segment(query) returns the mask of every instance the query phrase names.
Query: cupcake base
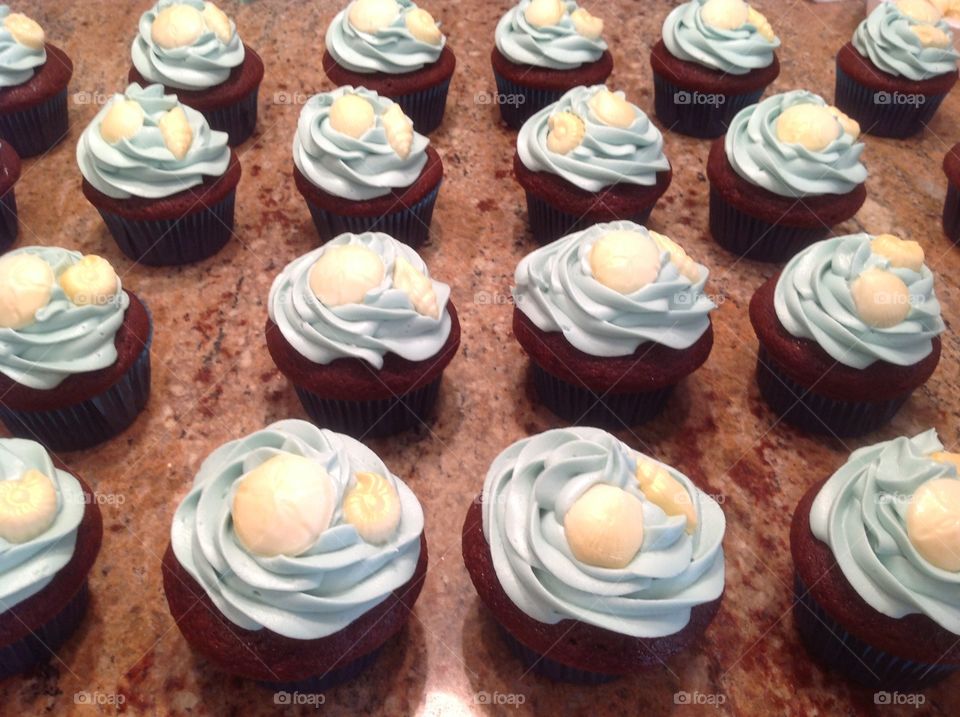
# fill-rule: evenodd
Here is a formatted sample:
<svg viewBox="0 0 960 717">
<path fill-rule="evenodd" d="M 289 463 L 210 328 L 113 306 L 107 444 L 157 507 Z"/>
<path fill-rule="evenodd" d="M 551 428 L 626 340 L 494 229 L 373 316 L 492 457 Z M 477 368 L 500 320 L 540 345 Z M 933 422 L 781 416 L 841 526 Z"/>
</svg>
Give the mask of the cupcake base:
<svg viewBox="0 0 960 717">
<path fill-rule="evenodd" d="M 527 647 L 500 625 L 500 634 L 510 649 L 520 660 L 525 670 L 529 672 L 534 672 L 554 681 L 578 684 L 593 685 L 603 684 L 617 680 L 622 675 L 610 675 L 593 671 L 571 667 L 560 662 L 551 659 Z"/>
<path fill-rule="evenodd" d="M 946 155 L 943 163 L 944 171 L 947 177 L 947 190 L 943 213 L 943 227 L 946 237 L 956 244 L 960 244 L 960 143 L 951 149 Z"/>
<path fill-rule="evenodd" d="M 21 163 L 18 155 L 9 142 L 0 142 L 0 253 L 9 250 L 15 242 L 18 234 L 18 220 L 16 199 L 14 186 L 21 174 Z"/>
<path fill-rule="evenodd" d="M 304 694 L 319 694 L 356 678 L 377 661 L 385 646 L 381 645 L 369 653 L 339 667 L 334 668 L 322 675 L 313 676 L 302 680 L 279 682 L 262 681 L 260 684 L 265 688 L 277 692 L 298 692 Z"/>
<path fill-rule="evenodd" d="M 49 43 L 45 43 L 47 59 L 28 81 L 20 85 L 0 89 L 0 139 L 10 143 L 21 158 L 37 156 L 51 149 L 67 136 L 69 129 L 67 102 L 67 89 L 73 70 L 73 63 L 64 51 Z"/>
</svg>

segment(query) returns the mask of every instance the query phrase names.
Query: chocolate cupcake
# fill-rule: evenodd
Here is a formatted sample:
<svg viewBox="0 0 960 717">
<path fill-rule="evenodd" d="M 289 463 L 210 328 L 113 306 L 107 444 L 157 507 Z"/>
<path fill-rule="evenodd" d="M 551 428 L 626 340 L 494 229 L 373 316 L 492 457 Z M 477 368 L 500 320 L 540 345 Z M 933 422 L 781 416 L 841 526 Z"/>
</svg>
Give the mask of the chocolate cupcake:
<svg viewBox="0 0 960 717">
<path fill-rule="evenodd" d="M 591 86 L 605 83 L 613 70 L 613 59 L 602 36 L 604 21 L 571 0 L 522 0 L 502 17 L 495 30 L 495 44 L 491 58 L 498 93 L 496 99 L 503 121 L 511 128 L 518 129 L 532 116 L 548 105 L 558 101 L 568 91 L 579 86 Z"/>
<path fill-rule="evenodd" d="M 20 177 L 21 169 L 21 163 L 18 155 L 9 142 L 0 141 L 0 253 L 7 251 L 15 242 L 18 234 L 18 214 L 14 186 Z"/>
<path fill-rule="evenodd" d="M 960 454 L 946 453 L 934 429 L 910 438 L 902 437 L 856 450 L 836 474 L 812 487 L 799 503 L 793 518 L 790 537 L 795 574 L 794 621 L 806 649 L 832 674 L 839 674 L 873 688 L 894 692 L 911 692 L 943 679 L 960 668 L 960 607 L 956 598 L 960 569 L 957 549 L 960 520 Z"/>
<path fill-rule="evenodd" d="M 943 214 L 943 227 L 946 235 L 953 243 L 960 243 L 960 144 L 956 144 L 946 155 L 943 166 L 947 179 L 947 190 Z"/>
<path fill-rule="evenodd" d="M 124 431 L 145 407 L 150 392 L 150 349 L 153 327 L 148 310 L 135 295 L 123 289 L 114 268 L 103 258 L 58 248 L 33 246 L 18 249 L 0 257 L 0 418 L 13 436 L 36 439 L 52 450 L 74 450 L 92 447 Z"/>
<path fill-rule="evenodd" d="M 851 42 L 842 47 L 837 55 L 836 84 L 836 104 L 841 110 L 857 120 L 865 132 L 883 137 L 904 138 L 920 132 L 931 120 L 945 97 L 957 81 L 957 61 L 960 56 L 954 48 L 952 30 L 943 20 L 940 10 L 927 0 L 896 0 L 880 3 L 858 27 Z"/>
<path fill-rule="evenodd" d="M 669 130 L 700 138 L 713 138 L 723 134 L 736 114 L 746 107 L 759 101 L 766 87 L 779 76 L 780 66 L 775 50 L 781 45 L 766 17 L 742 0 L 692 0 L 673 9 L 664 22 L 661 40 L 654 47 L 651 54 L 654 82 L 656 116 Z"/>
<path fill-rule="evenodd" d="M 160 0 L 140 17 L 138 34 L 131 45 L 132 66 L 128 74 L 128 81 L 142 85 L 161 84 L 167 93 L 176 95 L 180 101 L 203 114 L 211 129 L 226 132 L 231 146 L 239 145 L 252 135 L 256 125 L 258 90 L 264 74 L 264 66 L 258 54 L 240 40 L 235 23 L 215 4 L 202 0 Z"/>
<path fill-rule="evenodd" d="M 101 513 L 89 487 L 52 458 L 40 444 L 30 440 L 0 438 L 0 681 L 47 660 L 75 632 L 86 612 L 88 600 L 87 578 L 99 551 L 103 532 Z"/>
<path fill-rule="evenodd" d="M 123 94 L 115 94 L 83 132 L 77 145 L 77 161 L 83 177 L 82 190 L 85 197 L 97 209 L 118 246 L 128 257 L 147 265 L 177 265 L 198 261 L 217 253 L 233 235 L 235 192 L 241 173 L 238 157 L 227 145 L 227 134 L 211 130 L 202 114 L 180 102 L 175 95 L 166 95 L 161 85 L 145 87 L 132 83 Z"/>
<path fill-rule="evenodd" d="M 162 562 L 164 591 L 174 620 L 189 645 L 226 673 L 261 682 L 278 689 L 318 692 L 355 677 L 374 661 L 381 647 L 405 626 L 423 584 L 428 561 L 423 512 L 415 495 L 372 451 L 353 439 L 298 420 L 284 420 L 220 447 L 205 459 L 174 516 L 170 543 Z"/>
<path fill-rule="evenodd" d="M 672 179 L 671 166 L 663 152 L 663 136 L 640 109 L 626 100 L 623 92 L 612 92 L 604 85 L 577 87 L 566 93 L 559 101 L 540 110 L 525 123 L 518 136 L 514 167 L 515 177 L 526 193 L 530 228 L 535 240 L 543 244 L 596 223 L 621 219 L 644 224 L 658 199 L 665 193 Z"/>
<path fill-rule="evenodd" d="M 515 275 L 513 328 L 515 337 L 530 357 L 536 391 L 543 404 L 568 422 L 620 427 L 647 421 L 661 412 L 676 385 L 706 361 L 714 341 L 709 312 L 717 307 L 703 293 L 709 270 L 693 261 L 673 240 L 629 221 L 600 224 L 562 238 L 531 253 L 519 263 Z"/>
<path fill-rule="evenodd" d="M 864 435 L 886 424 L 916 388 L 925 383 L 937 366 L 941 350 L 940 334 L 945 328 L 934 290 L 934 277 L 925 263 L 921 245 L 888 234 L 875 236 L 859 234 L 820 241 L 793 258 L 780 274 L 770 279 L 756 291 L 750 303 L 750 318 L 759 341 L 757 379 L 762 396 L 779 417 L 807 431 L 842 437 Z"/>
<path fill-rule="evenodd" d="M 273 283 L 269 297 L 269 314 L 265 329 L 268 350 L 280 371 L 293 383 L 305 411 L 316 424 L 360 437 L 389 435 L 424 424 L 429 419 L 438 395 L 443 370 L 456 354 L 460 338 L 460 326 L 447 284 L 432 280 L 422 259 L 409 247 L 382 233 L 345 234 L 288 264 Z"/>
<path fill-rule="evenodd" d="M 429 139 L 419 133 L 398 104 L 362 87 L 341 87 L 331 92 L 314 95 L 301 111 L 293 146 L 295 185 L 306 201 L 322 243 L 346 232 L 382 231 L 416 248 L 430 238 L 430 224 L 443 176 L 443 165 L 439 155 L 429 144 Z"/>
<path fill-rule="evenodd" d="M 353 0 L 346 8 L 337 14 L 327 29 L 323 59 L 324 72 L 334 85 L 364 87 L 398 103 L 404 114 L 411 118 L 418 131 L 428 135 L 442 123 L 451 78 L 456 67 L 456 58 L 431 14 L 410 0 Z"/>
<path fill-rule="evenodd" d="M 613 436 L 598 429 L 583 427 L 548 431 L 514 443 L 493 461 L 478 499 L 470 505 L 462 530 L 463 559 L 477 592 L 528 671 L 533 670 L 555 680 L 596 683 L 661 665 L 665 659 L 698 641 L 718 610 L 724 589 L 724 516 L 720 506 L 677 470 L 633 450 Z"/>
<path fill-rule="evenodd" d="M 831 227 L 853 217 L 865 201 L 867 170 L 859 159 L 866 145 L 859 141 L 859 126 L 815 94 L 799 90 L 773 96 L 741 111 L 734 119 L 726 135 L 713 141 L 706 170 L 710 181 L 710 230 L 715 241 L 738 256 L 759 261 L 783 262 L 807 246 L 829 235 Z"/>
</svg>

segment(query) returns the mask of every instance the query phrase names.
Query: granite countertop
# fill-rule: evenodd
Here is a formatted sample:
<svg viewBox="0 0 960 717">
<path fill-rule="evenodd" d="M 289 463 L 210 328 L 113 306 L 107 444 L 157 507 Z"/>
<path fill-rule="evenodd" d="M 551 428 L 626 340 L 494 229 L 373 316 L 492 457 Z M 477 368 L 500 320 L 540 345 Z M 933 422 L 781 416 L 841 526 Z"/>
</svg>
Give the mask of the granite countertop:
<svg viewBox="0 0 960 717">
<path fill-rule="evenodd" d="M 708 362 L 681 386 L 662 418 L 621 436 L 627 443 L 681 469 L 721 502 L 727 516 L 727 587 L 721 611 L 698 648 L 670 660 L 669 666 L 599 687 L 562 686 L 523 672 L 476 596 L 460 557 L 460 525 L 493 457 L 511 442 L 562 423 L 532 402 L 525 358 L 512 336 L 509 289 L 515 264 L 535 247 L 527 231 L 525 197 L 510 173 L 515 134 L 498 123 L 489 59 L 495 22 L 510 4 L 431 1 L 423 3 L 442 23 L 458 60 L 444 124 L 431 138 L 447 168 L 424 257 L 435 277 L 451 282 L 464 333 L 460 353 L 446 371 L 436 420 L 428 429 L 368 443 L 418 494 L 425 508 L 431 562 L 426 583 L 407 628 L 359 680 L 324 693 L 322 710 L 331 714 L 634 714 L 790 714 L 914 713 L 916 707 L 877 708 L 873 692 L 852 687 L 810 662 L 793 629 L 788 523 L 805 487 L 831 474 L 856 447 L 934 426 L 954 451 L 960 439 L 960 288 L 960 252 L 942 236 L 943 155 L 960 137 L 960 92 L 952 93 L 925 134 L 903 142 L 867 137 L 868 200 L 855 219 L 837 228 L 839 233 L 892 231 L 921 242 L 936 275 L 947 328 L 940 368 L 888 427 L 866 438 L 839 443 L 808 436 L 778 423 L 760 399 L 752 373 L 757 347 L 747 316 L 748 298 L 777 267 L 737 260 L 713 244 L 707 233 L 708 186 L 704 171 L 709 142 L 667 134 L 666 151 L 674 167 L 674 182 L 653 213 L 651 227 L 676 239 L 712 271 L 707 290 L 718 297 L 715 346 Z M 332 88 L 320 69 L 324 30 L 344 0 L 223 2 L 247 41 L 266 61 L 257 134 L 239 149 L 244 172 L 237 195 L 236 237 L 213 259 L 179 269 L 136 266 L 120 253 L 93 207 L 82 197 L 74 154 L 78 136 L 105 98 L 125 85 L 131 39 L 147 3 L 35 1 L 20 4 L 73 59 L 69 137 L 45 157 L 27 161 L 16 189 L 21 219 L 21 244 L 55 244 L 105 256 L 150 307 L 155 323 L 152 394 L 147 410 L 125 434 L 96 449 L 61 456 L 100 495 L 105 529 L 102 551 L 90 577 L 92 607 L 78 632 L 49 664 L 0 684 L 0 712 L 13 715 L 114 713 L 119 703 L 126 714 L 269 714 L 278 710 L 270 690 L 223 675 L 192 653 L 171 619 L 162 590 L 160 566 L 172 516 L 202 459 L 216 446 L 282 418 L 305 416 L 292 388 L 273 366 L 262 335 L 269 284 L 285 263 L 317 245 L 316 233 L 292 179 L 290 148 L 300 106 L 311 93 Z M 834 53 L 849 39 L 863 12 L 863 2 L 758 1 L 783 39 L 782 72 L 771 91 L 805 88 L 833 97 Z M 604 19 L 616 66 L 610 83 L 647 111 L 653 111 L 649 52 L 673 1 L 584 3 Z M 923 711 L 960 715 L 960 676 L 925 691 Z M 686 694 L 707 704 L 682 706 Z"/>
</svg>

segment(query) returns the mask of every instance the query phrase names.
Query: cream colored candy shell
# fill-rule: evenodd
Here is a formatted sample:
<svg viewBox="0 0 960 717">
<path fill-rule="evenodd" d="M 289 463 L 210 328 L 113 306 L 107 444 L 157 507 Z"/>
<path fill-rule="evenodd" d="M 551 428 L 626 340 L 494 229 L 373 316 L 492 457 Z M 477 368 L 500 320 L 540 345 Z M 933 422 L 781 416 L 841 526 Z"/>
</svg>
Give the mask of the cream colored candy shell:
<svg viewBox="0 0 960 717">
<path fill-rule="evenodd" d="M 202 16 L 205 24 L 208 29 L 215 34 L 220 41 L 225 44 L 229 43 L 233 36 L 233 31 L 229 17 L 223 10 L 211 2 L 204 2 L 204 7 L 202 12 Z"/>
<path fill-rule="evenodd" d="M 697 282 L 700 278 L 700 269 L 696 262 L 690 257 L 682 247 L 674 241 L 666 236 L 650 230 L 647 231 L 650 236 L 662 251 L 666 251 L 670 254 L 671 260 L 676 266 L 680 274 L 686 278 L 692 283 Z"/>
<path fill-rule="evenodd" d="M 944 570 L 954 572 L 960 571 L 960 480 L 953 478 L 939 478 L 930 480 L 922 484 L 913 495 L 907 511 L 906 524 L 908 538 L 915 548 L 928 562 Z"/>
<path fill-rule="evenodd" d="M 114 144 L 124 139 L 128 139 L 136 135 L 144 125 L 144 112 L 140 104 L 133 100 L 121 99 L 112 103 L 101 121 L 99 130 L 102 138 L 109 143 Z"/>
<path fill-rule="evenodd" d="M 827 107 L 811 104 L 798 104 L 787 108 L 777 119 L 775 128 L 778 138 L 784 143 L 799 144 L 812 151 L 819 151 L 824 149 L 841 136 L 842 128 L 837 118 Z"/>
<path fill-rule="evenodd" d="M 565 514 L 563 526 L 567 542 L 574 556 L 583 563 L 604 568 L 619 569 L 628 565 L 640 550 L 643 542 L 643 511 L 641 499 L 617 486 L 596 483 L 577 499 Z"/>
<path fill-rule="evenodd" d="M 156 15 L 151 27 L 151 38 L 155 44 L 165 49 L 171 49 L 190 46 L 202 35 L 206 26 L 201 12 L 192 6 L 184 4 L 175 4 L 164 8 Z"/>
<path fill-rule="evenodd" d="M 51 266 L 38 256 L 27 254 L 7 255 L 0 258 L 0 328 L 20 329 L 33 323 L 37 311 L 49 303 L 55 283 L 55 277 Z"/>
<path fill-rule="evenodd" d="M 898 268 L 907 268 L 919 273 L 923 266 L 925 258 L 924 250 L 918 242 L 910 240 L 904 240 L 892 234 L 881 234 L 871 239 L 871 251 L 888 259 L 891 266 Z"/>
<path fill-rule="evenodd" d="M 393 279 L 394 288 L 402 291 L 408 295 L 415 310 L 422 315 L 437 319 L 440 319 L 440 310 L 435 292 L 431 281 L 408 261 L 402 257 L 398 256 L 395 261 Z"/>
<path fill-rule="evenodd" d="M 355 476 L 356 484 L 345 495 L 342 506 L 344 520 L 354 526 L 361 538 L 370 544 L 383 544 L 393 537 L 400 523 L 401 515 L 401 507 L 398 493 L 392 484 L 383 476 L 369 472 L 358 472 Z"/>
<path fill-rule="evenodd" d="M 895 0 L 895 4 L 901 12 L 917 22 L 932 25 L 942 19 L 941 11 L 934 5 L 926 0 Z"/>
<path fill-rule="evenodd" d="M 60 286 L 71 301 L 78 305 L 104 305 L 116 296 L 118 285 L 118 277 L 112 265 L 104 258 L 94 255 L 84 255 L 80 261 L 66 269 L 59 277 Z"/>
<path fill-rule="evenodd" d="M 960 475 L 960 453 L 948 452 L 943 451 L 941 452 L 936 452 L 930 455 L 931 459 L 940 463 L 949 464 L 954 466 L 959 477 Z"/>
<path fill-rule="evenodd" d="M 617 230 L 609 232 L 596 241 L 591 249 L 589 259 L 592 275 L 598 282 L 613 290 L 626 295 L 634 292 L 656 280 L 661 268 L 660 261 L 661 250 L 653 240 L 636 231 Z"/>
<path fill-rule="evenodd" d="M 182 160 L 189 151 L 193 138 L 193 132 L 182 106 L 178 105 L 167 112 L 160 118 L 158 125 L 165 145 L 177 160 Z"/>
<path fill-rule="evenodd" d="M 911 308 L 911 299 L 908 287 L 898 276 L 891 272 L 876 268 L 871 268 L 864 272 L 851 283 L 851 294 L 859 317 L 869 326 L 876 328 L 888 328 L 898 325 L 909 315 Z"/>
<path fill-rule="evenodd" d="M 738 29 L 748 22 L 749 8 L 745 0 L 708 0 L 700 9 L 701 18 L 706 24 L 719 29 L 729 30 Z"/>
<path fill-rule="evenodd" d="M 597 119 L 606 125 L 622 128 L 630 127 L 636 119 L 636 109 L 621 96 L 604 88 L 596 93 L 588 102 L 589 107 Z"/>
<path fill-rule="evenodd" d="M 231 509 L 234 530 L 241 544 L 251 553 L 268 557 L 277 555 L 296 556 L 311 548 L 330 524 L 335 508 L 336 490 L 332 479 L 323 466 L 305 457 L 288 453 L 279 453 L 245 475 L 237 485 Z"/>
<path fill-rule="evenodd" d="M 524 13 L 525 20 L 535 27 L 544 27 L 556 25 L 562 18 L 565 12 L 565 8 L 561 0 L 533 0 L 527 7 Z"/>
<path fill-rule="evenodd" d="M 415 8 L 406 13 L 405 20 L 405 25 L 413 37 L 423 42 L 436 45 L 441 43 L 442 38 L 442 34 L 435 20 L 429 12 L 421 8 Z"/>
<path fill-rule="evenodd" d="M 355 94 L 346 94 L 337 98 L 331 106 L 329 116 L 330 125 L 337 131 L 354 138 L 359 138 L 376 124 L 376 115 L 373 105 L 365 99 Z"/>
<path fill-rule="evenodd" d="M 54 523 L 57 513 L 57 494 L 52 480 L 40 471 L 30 468 L 20 478 L 11 480 L 0 480 L 0 538 L 14 544 L 24 543 L 44 533 Z"/>
<path fill-rule="evenodd" d="M 776 34 L 766 16 L 752 7 L 748 7 L 748 17 L 747 22 L 755 26 L 760 35 L 770 42 L 776 41 Z"/>
<path fill-rule="evenodd" d="M 367 247 L 359 245 L 340 245 L 331 247 L 324 252 L 310 270 L 308 279 L 312 291 L 323 304 L 330 307 L 362 302 L 368 291 L 377 287 L 382 283 L 385 275 L 385 267 L 379 255 Z"/>
<path fill-rule="evenodd" d="M 576 31 L 582 36 L 588 39 L 595 40 L 599 38 L 602 34 L 604 26 L 604 21 L 600 18 L 593 15 L 584 8 L 577 8 L 571 15 L 571 20 Z"/>
<path fill-rule="evenodd" d="M 355 29 L 365 33 L 372 34 L 392 24 L 400 14 L 400 5 L 394 0 L 355 0 L 348 11 L 348 20 Z"/>
<path fill-rule="evenodd" d="M 405 114 L 398 103 L 390 105 L 380 118 L 384 128 L 387 140 L 398 156 L 404 159 L 408 157 L 412 148 L 414 137 L 413 121 Z"/>
<path fill-rule="evenodd" d="M 939 28 L 932 25 L 915 25 L 910 28 L 924 47 L 947 48 L 952 44 L 952 39 L 948 34 Z"/>
<path fill-rule="evenodd" d="M 16 42 L 32 49 L 40 49 L 44 46 L 45 36 L 44 30 L 36 21 L 21 13 L 11 13 L 4 20 L 4 26 L 11 34 Z"/>
<path fill-rule="evenodd" d="M 569 111 L 564 111 L 551 115 L 548 119 L 547 149 L 558 154 L 567 154 L 581 144 L 582 140 L 585 135 L 585 124 L 579 116 Z"/>
<path fill-rule="evenodd" d="M 830 105 L 827 109 L 839 122 L 844 132 L 855 139 L 859 138 L 861 131 L 859 123 L 855 120 L 844 113 L 838 108 Z"/>
<path fill-rule="evenodd" d="M 636 478 L 645 497 L 652 503 L 660 508 L 669 516 L 684 516 L 686 520 L 686 532 L 691 535 L 696 529 L 698 522 L 696 510 L 692 499 L 685 487 L 663 467 L 653 462 L 638 458 L 636 472 Z"/>
</svg>

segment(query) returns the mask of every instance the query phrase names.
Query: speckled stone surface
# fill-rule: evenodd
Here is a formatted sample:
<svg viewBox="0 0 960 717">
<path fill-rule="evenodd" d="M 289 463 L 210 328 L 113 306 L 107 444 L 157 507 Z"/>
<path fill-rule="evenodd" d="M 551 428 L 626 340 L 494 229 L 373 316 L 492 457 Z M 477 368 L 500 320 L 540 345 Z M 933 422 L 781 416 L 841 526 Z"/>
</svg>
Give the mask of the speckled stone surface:
<svg viewBox="0 0 960 717">
<path fill-rule="evenodd" d="M 953 93 L 924 135 L 901 143 L 867 137 L 868 201 L 857 217 L 839 230 L 894 231 L 922 242 L 935 274 L 948 327 L 940 369 L 888 427 L 872 436 L 842 444 L 806 436 L 777 423 L 761 401 L 752 375 L 757 347 L 746 314 L 750 294 L 776 268 L 733 259 L 707 236 L 706 142 L 667 134 L 666 151 L 674 166 L 674 184 L 652 215 L 651 226 L 675 238 L 713 271 L 708 287 L 722 305 L 714 316 L 716 343 L 708 363 L 681 387 L 663 417 L 621 437 L 631 445 L 677 466 L 722 501 L 727 517 L 727 589 L 722 608 L 700 647 L 648 673 L 599 687 L 562 686 L 527 674 L 507 651 L 472 588 L 460 558 L 460 523 L 494 456 L 511 441 L 561 424 L 532 403 L 525 360 L 511 335 L 509 289 L 515 263 L 534 246 L 527 231 L 524 196 L 511 177 L 514 134 L 498 123 L 489 60 L 494 24 L 509 3 L 434 2 L 424 3 L 441 21 L 459 60 L 443 126 L 432 138 L 444 159 L 446 175 L 434 218 L 432 240 L 422 252 L 434 275 L 451 283 L 463 326 L 462 350 L 446 372 L 436 422 L 427 430 L 369 444 L 419 495 L 425 507 L 431 562 L 425 587 L 406 630 L 361 679 L 323 694 L 323 712 L 333 714 L 795 714 L 914 713 L 913 707 L 876 707 L 874 693 L 848 686 L 809 661 L 792 629 L 788 522 L 804 487 L 834 471 L 854 447 L 935 426 L 954 451 L 960 438 L 959 252 L 942 237 L 939 220 L 946 184 L 939 165 L 948 147 L 960 139 L 960 95 Z M 102 552 L 90 579 L 92 607 L 80 630 L 48 665 L 0 684 L 0 714 L 113 714 L 119 701 L 125 714 L 270 714 L 280 709 L 269 690 L 223 676 L 192 653 L 172 622 L 162 592 L 159 564 L 173 514 L 201 460 L 218 445 L 281 418 L 305 416 L 292 389 L 274 368 L 261 337 L 268 286 L 282 265 L 316 245 L 315 230 L 292 180 L 290 146 L 301 102 L 315 91 L 330 88 L 320 68 L 324 30 L 341 3 L 277 0 L 222 4 L 266 63 L 257 135 L 239 149 L 244 170 L 237 197 L 236 237 L 219 255 L 198 265 L 165 270 L 132 265 L 116 248 L 99 217 L 82 196 L 74 154 L 77 138 L 104 98 L 123 86 L 138 16 L 148 3 L 38 1 L 19 3 L 74 60 L 69 138 L 45 157 L 27 161 L 16 189 L 22 223 L 19 244 L 56 244 L 104 255 L 149 305 L 155 321 L 152 396 L 147 410 L 126 433 L 98 449 L 61 457 L 101 495 L 105 532 Z M 863 11 L 863 3 L 768 0 L 759 4 L 783 38 L 782 74 L 772 90 L 807 88 L 832 97 L 835 52 L 850 36 Z M 653 107 L 648 55 L 672 2 L 586 2 L 605 19 L 616 65 L 611 82 L 646 110 Z M 925 713 L 960 714 L 960 677 L 925 692 Z M 711 704 L 684 706 L 684 693 Z"/>
</svg>

